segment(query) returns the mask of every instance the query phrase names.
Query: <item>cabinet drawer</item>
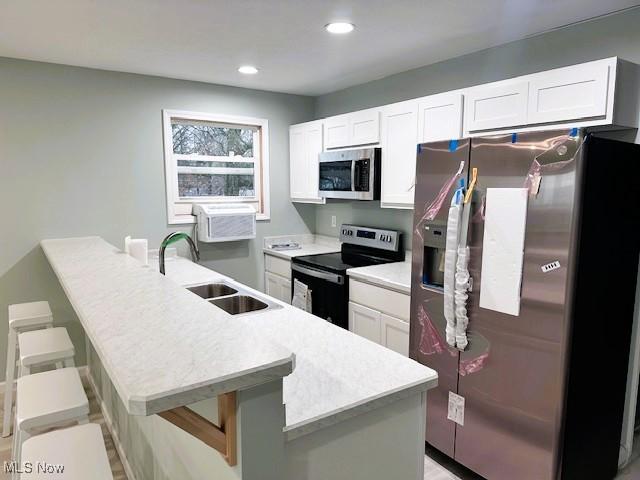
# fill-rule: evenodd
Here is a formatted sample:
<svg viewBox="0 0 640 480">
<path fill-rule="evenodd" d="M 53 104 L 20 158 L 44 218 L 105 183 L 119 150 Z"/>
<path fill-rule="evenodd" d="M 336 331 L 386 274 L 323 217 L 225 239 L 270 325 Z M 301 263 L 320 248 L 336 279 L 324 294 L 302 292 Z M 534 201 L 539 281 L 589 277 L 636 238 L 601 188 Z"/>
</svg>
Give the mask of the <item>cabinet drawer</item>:
<svg viewBox="0 0 640 480">
<path fill-rule="evenodd" d="M 386 289 L 380 287 L 355 280 L 350 280 L 350 288 L 349 293 L 350 301 L 357 303 L 388 314 L 408 322 L 410 315 L 410 296 L 405 294 Z"/>
<path fill-rule="evenodd" d="M 484 86 L 471 89 L 465 97 L 465 131 L 476 131 L 505 128 L 525 125 L 527 121 L 528 89 L 529 81 L 517 81 Z"/>
<path fill-rule="evenodd" d="M 290 261 L 269 254 L 265 254 L 265 270 L 276 274 L 290 280 L 291 278 L 291 268 Z"/>
<path fill-rule="evenodd" d="M 604 117 L 607 112 L 608 88 L 610 69 L 609 64 L 597 62 L 564 68 L 538 74 L 531 78 L 529 89 L 528 123 L 533 124 L 575 120 L 593 117 Z"/>
</svg>

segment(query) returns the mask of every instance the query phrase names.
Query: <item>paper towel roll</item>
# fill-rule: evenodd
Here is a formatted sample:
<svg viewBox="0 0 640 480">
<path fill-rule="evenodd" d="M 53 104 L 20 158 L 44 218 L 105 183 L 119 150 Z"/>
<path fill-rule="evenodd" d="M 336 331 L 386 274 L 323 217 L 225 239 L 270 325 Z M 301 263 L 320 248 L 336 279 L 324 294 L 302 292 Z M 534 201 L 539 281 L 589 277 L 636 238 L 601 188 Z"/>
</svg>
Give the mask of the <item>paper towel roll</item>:
<svg viewBox="0 0 640 480">
<path fill-rule="evenodd" d="M 129 254 L 129 247 L 131 240 L 131 236 L 126 236 L 124 240 L 124 252 L 128 254 Z"/>
<path fill-rule="evenodd" d="M 141 262 L 145 265 L 149 264 L 148 263 L 148 243 L 147 239 L 131 239 L 128 244 L 129 248 L 129 254 Z"/>
</svg>

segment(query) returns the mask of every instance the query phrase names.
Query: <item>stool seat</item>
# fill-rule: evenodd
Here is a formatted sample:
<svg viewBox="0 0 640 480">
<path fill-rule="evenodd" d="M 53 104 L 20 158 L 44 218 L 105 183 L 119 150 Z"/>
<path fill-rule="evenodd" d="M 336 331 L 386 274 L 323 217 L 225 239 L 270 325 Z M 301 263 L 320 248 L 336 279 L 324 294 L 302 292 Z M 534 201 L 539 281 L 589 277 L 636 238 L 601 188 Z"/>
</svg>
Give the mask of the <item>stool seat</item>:
<svg viewBox="0 0 640 480">
<path fill-rule="evenodd" d="M 64 368 L 25 376 L 18 379 L 17 386 L 16 419 L 17 428 L 21 430 L 27 430 L 50 427 L 68 421 L 75 421 L 89 415 L 89 403 L 78 372 L 77 368 Z"/>
<path fill-rule="evenodd" d="M 74 356 L 74 347 L 70 339 L 66 328 L 61 327 L 32 331 L 19 334 L 18 339 L 20 361 L 22 365 L 28 367 L 36 364 L 53 363 Z"/>
<path fill-rule="evenodd" d="M 43 434 L 26 440 L 23 445 L 23 458 L 25 462 L 36 462 L 41 461 L 53 465 L 64 465 L 64 472 L 60 474 L 54 473 L 39 473 L 35 471 L 31 473 L 22 473 L 19 479 L 40 480 L 64 479 L 69 480 L 112 480 L 113 478 L 100 426 L 96 424 L 86 424 Z"/>
<path fill-rule="evenodd" d="M 9 326 L 15 329 L 49 324 L 53 322 L 53 317 L 48 301 L 39 301 L 35 302 L 8 305 L 8 316 Z"/>
</svg>

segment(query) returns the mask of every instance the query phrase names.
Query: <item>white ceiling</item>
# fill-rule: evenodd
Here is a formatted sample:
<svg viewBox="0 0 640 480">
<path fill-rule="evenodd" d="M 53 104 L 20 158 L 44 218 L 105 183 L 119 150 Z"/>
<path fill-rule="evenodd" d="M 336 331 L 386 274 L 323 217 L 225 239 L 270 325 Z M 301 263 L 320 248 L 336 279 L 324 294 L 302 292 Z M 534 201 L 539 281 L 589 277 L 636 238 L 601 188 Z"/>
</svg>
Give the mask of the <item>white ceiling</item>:
<svg viewBox="0 0 640 480">
<path fill-rule="evenodd" d="M 311 95 L 319 95 L 403 71 L 511 41 L 565 25 L 636 5 L 637 1 L 613 0 L 242 0 L 3 0 L 0 6 L 0 56 L 11 57 L 278 91 Z M 336 36 L 326 33 L 322 26 L 334 20 L 348 20 L 358 25 L 352 35 Z M 253 64 L 261 70 L 258 75 L 247 78 L 236 71 L 241 64 Z"/>
</svg>

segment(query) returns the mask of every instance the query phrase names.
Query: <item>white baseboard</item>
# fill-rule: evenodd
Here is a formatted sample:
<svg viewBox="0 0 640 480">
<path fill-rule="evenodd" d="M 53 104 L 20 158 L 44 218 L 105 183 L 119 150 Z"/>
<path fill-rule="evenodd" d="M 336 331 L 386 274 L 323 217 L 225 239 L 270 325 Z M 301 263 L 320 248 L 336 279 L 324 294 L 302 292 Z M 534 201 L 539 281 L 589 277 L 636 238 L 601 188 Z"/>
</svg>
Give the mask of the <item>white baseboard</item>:
<svg viewBox="0 0 640 480">
<path fill-rule="evenodd" d="M 85 374 L 88 382 L 97 400 L 106 425 L 113 440 L 117 452 L 123 465 L 126 474 L 129 480 L 137 480 L 129 463 L 119 437 L 115 429 L 111 418 L 106 408 L 102 399 L 99 394 L 94 380 L 90 373 L 88 367 L 83 367 L 87 370 Z"/>
</svg>

